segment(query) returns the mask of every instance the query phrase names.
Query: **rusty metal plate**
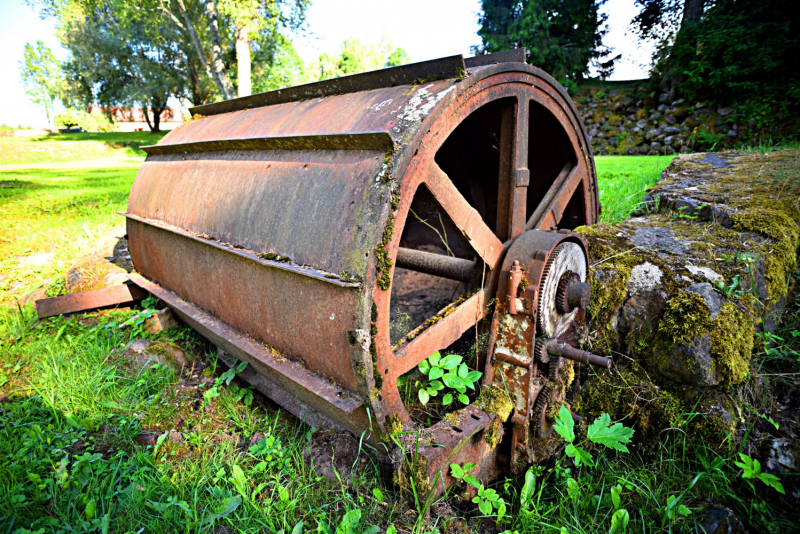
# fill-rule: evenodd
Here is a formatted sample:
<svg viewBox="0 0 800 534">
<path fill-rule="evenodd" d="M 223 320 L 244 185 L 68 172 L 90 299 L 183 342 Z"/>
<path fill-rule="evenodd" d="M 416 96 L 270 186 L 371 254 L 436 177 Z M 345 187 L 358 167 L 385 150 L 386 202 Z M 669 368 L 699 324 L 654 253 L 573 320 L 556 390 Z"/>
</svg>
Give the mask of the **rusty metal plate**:
<svg viewBox="0 0 800 534">
<path fill-rule="evenodd" d="M 107 308 L 129 306 L 147 297 L 147 292 L 134 285 L 128 284 L 123 284 L 95 290 L 69 294 L 56 297 L 37 300 L 35 306 L 39 319 L 67 314 Z"/>
</svg>

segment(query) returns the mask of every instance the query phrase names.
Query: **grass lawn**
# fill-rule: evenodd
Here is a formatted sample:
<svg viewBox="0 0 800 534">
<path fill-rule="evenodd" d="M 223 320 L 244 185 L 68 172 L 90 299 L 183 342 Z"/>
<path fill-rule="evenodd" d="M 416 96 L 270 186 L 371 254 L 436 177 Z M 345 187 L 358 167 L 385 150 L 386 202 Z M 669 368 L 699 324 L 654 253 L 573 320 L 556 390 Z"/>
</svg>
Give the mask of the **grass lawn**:
<svg viewBox="0 0 800 534">
<path fill-rule="evenodd" d="M 726 459 L 708 450 L 705 457 L 687 454 L 683 442 L 665 437 L 656 459 L 643 460 L 633 454 L 593 450 L 598 466 L 567 469 L 533 466 L 526 476 L 498 480 L 493 486 L 508 505 L 506 519 L 482 518 L 472 502 L 443 499 L 434 504 L 428 527 L 414 531 L 418 515 L 412 505 L 379 476 L 378 467 L 362 451 L 351 480 L 333 483 L 317 476 L 302 456 L 312 430 L 258 394 L 252 395 L 241 383 L 227 381 L 210 345 L 185 326 L 151 335 L 141 329 L 153 303 L 146 302 L 143 310 L 124 310 L 37 321 L 32 307 L 0 306 L 0 532 L 207 532 L 360 533 L 383 531 L 394 524 L 399 532 L 500 532 L 605 532 L 629 515 L 629 532 L 696 531 L 698 519 L 675 504 L 694 511 L 705 497 L 736 503 L 734 469 Z M 20 151 L 14 165 L 0 166 L 0 296 L 6 301 L 62 274 L 98 239 L 122 225 L 115 211 L 124 211 L 129 190 L 141 159 L 131 159 L 130 148 L 112 143 L 141 142 L 127 138 L 85 134 L 79 140 L 42 139 L 23 143 L 54 148 L 54 153 Z M 656 181 L 670 157 L 597 157 L 604 222 L 622 219 L 636 206 L 645 187 Z M 145 337 L 166 351 L 180 348 L 191 362 L 180 372 L 168 365 L 134 366 L 121 354 L 128 342 Z M 83 162 L 69 143 L 86 144 Z M 752 513 L 769 522 L 771 512 L 765 506 Z M 61 158 L 58 163 L 43 164 L 47 157 Z"/>
<path fill-rule="evenodd" d="M 35 137 L 25 137 L 0 139 L 0 164 L 49 163 L 128 157 L 144 157 L 144 153 L 138 146 L 156 144 L 165 134 L 153 134 L 146 132 L 116 133 L 91 133 L 79 132 L 65 134 L 53 134 Z"/>
</svg>

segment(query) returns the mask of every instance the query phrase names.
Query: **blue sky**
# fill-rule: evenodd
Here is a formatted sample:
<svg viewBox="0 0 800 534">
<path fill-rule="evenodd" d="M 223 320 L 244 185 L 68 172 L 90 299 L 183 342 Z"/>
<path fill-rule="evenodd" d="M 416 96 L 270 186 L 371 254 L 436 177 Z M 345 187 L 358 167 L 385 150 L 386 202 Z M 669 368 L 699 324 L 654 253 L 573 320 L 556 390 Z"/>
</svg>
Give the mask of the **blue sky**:
<svg viewBox="0 0 800 534">
<path fill-rule="evenodd" d="M 470 46 L 479 44 L 478 25 L 479 0 L 320 0 L 312 0 L 306 32 L 294 38 L 295 46 L 305 61 L 313 61 L 322 53 L 336 54 L 345 38 L 355 37 L 366 43 L 377 43 L 384 35 L 394 46 L 406 49 L 412 61 L 421 61 L 458 53 L 468 56 Z M 44 114 L 28 100 L 20 80 L 19 65 L 26 42 L 44 41 L 61 60 L 67 55 L 57 41 L 53 21 L 44 21 L 22 0 L 0 0 L 0 76 L 3 81 L 0 91 L 0 124 L 46 126 Z M 651 53 L 651 46 L 641 46 L 627 31 L 630 21 L 636 13 L 633 0 L 609 0 L 604 9 L 609 15 L 610 32 L 603 42 L 623 53 L 623 60 L 618 66 L 612 79 L 633 79 L 645 77 Z"/>
</svg>

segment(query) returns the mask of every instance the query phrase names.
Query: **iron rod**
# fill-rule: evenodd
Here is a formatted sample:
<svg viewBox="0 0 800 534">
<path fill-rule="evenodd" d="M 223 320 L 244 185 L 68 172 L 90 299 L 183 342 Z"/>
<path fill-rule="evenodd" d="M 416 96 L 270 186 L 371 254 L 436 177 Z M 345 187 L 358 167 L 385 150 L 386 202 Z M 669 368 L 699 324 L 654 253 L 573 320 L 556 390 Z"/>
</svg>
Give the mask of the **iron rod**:
<svg viewBox="0 0 800 534">
<path fill-rule="evenodd" d="M 408 269 L 458 281 L 467 282 L 471 281 L 477 265 L 474 261 L 417 250 L 400 247 L 396 259 L 397 266 Z"/>
<path fill-rule="evenodd" d="M 589 364 L 610 369 L 611 367 L 611 360 L 591 353 L 574 348 L 568 345 L 557 343 L 552 343 L 547 345 L 546 349 L 548 353 L 559 355 L 571 360 Z"/>
</svg>

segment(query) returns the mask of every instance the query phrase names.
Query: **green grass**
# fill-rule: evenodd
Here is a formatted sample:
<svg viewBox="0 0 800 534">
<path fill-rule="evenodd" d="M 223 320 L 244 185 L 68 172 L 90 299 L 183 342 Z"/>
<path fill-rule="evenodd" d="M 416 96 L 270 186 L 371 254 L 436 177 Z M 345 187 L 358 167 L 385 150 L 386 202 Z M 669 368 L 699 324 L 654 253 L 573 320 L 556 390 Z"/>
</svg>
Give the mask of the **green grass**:
<svg viewBox="0 0 800 534">
<path fill-rule="evenodd" d="M 51 163 L 126 157 L 142 157 L 146 154 L 138 148 L 141 146 L 156 144 L 165 134 L 152 134 L 148 132 L 116 133 L 79 133 L 53 134 L 36 137 L 24 137 L 0 139 L 0 164 Z"/>
<path fill-rule="evenodd" d="M 302 521 L 307 531 L 334 532 L 344 519 L 361 515 L 359 534 L 372 525 L 410 532 L 418 520 L 414 505 L 378 475 L 378 466 L 366 456 L 353 481 L 332 483 L 317 477 L 302 455 L 312 430 L 256 393 L 250 405 L 241 384 L 219 385 L 219 397 L 204 396 L 220 375 L 213 347 L 186 327 L 155 334 L 142 333 L 141 322 L 150 311 L 133 310 L 37 321 L 31 305 L 21 308 L 0 306 L 0 530 L 6 532 L 211 532 L 224 525 L 232 532 L 291 532 Z M 759 482 L 742 480 L 731 451 L 717 452 L 684 441 L 681 428 L 666 430 L 656 449 L 645 455 L 592 449 L 597 467 L 575 467 L 563 462 L 530 468 L 535 484 L 524 492 L 526 475 L 497 480 L 492 486 L 507 503 L 507 517 L 498 525 L 495 518 L 482 518 L 472 502 L 456 498 L 461 486 L 435 504 L 427 530 L 479 532 L 494 528 L 521 533 L 555 532 L 608 533 L 616 510 L 626 509 L 631 519 L 626 532 L 699 532 L 702 508 L 712 501 L 733 508 L 752 532 L 787 531 L 792 527 L 778 517 Z M 6 296 L 51 280 L 121 221 L 113 212 L 125 210 L 128 193 L 140 161 L 122 157 L 110 160 L 0 167 L 0 294 Z M 655 182 L 672 157 L 599 157 L 597 161 L 604 221 L 614 222 L 636 209 L 645 188 Z M 191 368 L 178 371 L 163 365 L 139 371 L 120 357 L 120 350 L 131 340 L 143 337 L 180 347 L 191 359 Z M 772 362 L 797 360 L 797 301 L 777 345 L 764 348 Z M 43 268 L 25 267 L 17 258 L 51 252 L 55 260 Z M 88 134 L 83 140 L 89 147 L 82 157 L 94 158 L 94 143 L 107 143 L 109 134 Z M 678 497 L 692 514 L 668 517 L 669 497 Z M 233 442 L 259 434 L 266 436 L 260 448 Z M 619 483 L 621 488 L 619 504 L 608 496 Z M 758 415 L 747 413 L 748 429 L 759 423 Z M 180 429 L 183 442 L 169 439 L 171 429 Z M 147 435 L 159 438 L 154 444 L 142 442 Z M 377 488 L 385 503 L 373 497 Z M 41 145 L 63 141 L 41 140 Z"/>
<path fill-rule="evenodd" d="M 609 224 L 613 224 L 629 217 L 632 212 L 639 208 L 647 188 L 657 183 L 661 176 L 662 172 L 676 156 L 599 156 L 595 158 L 598 179 L 599 194 L 602 211 L 599 221 Z"/>
<path fill-rule="evenodd" d="M 97 240 L 122 224 L 122 218 L 114 213 L 126 210 L 128 194 L 142 158 L 120 158 L 111 160 L 41 165 L 34 165 L 30 168 L 12 168 L 0 166 L 0 293 L 0 302 L 9 298 L 9 291 L 20 294 L 65 271 L 80 254 L 93 246 Z M 24 258 L 40 254 L 52 254 L 52 261 L 40 266 L 27 264 Z"/>
</svg>

